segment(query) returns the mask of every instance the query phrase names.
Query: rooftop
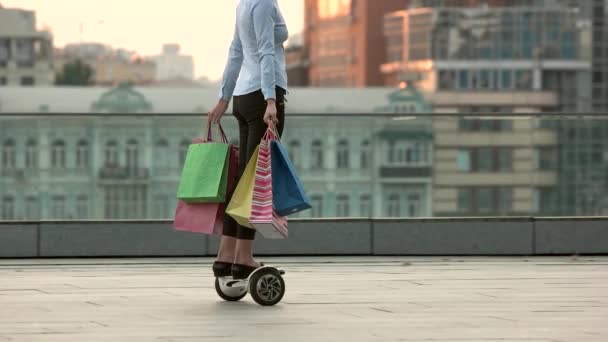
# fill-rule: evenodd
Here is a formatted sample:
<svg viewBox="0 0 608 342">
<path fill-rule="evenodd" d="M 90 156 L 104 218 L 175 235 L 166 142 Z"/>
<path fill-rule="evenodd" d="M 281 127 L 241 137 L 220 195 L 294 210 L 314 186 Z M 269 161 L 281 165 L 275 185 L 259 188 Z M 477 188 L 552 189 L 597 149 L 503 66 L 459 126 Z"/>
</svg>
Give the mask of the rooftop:
<svg viewBox="0 0 608 342">
<path fill-rule="evenodd" d="M 209 259 L 104 259 L 0 260 L 0 341 L 159 341 L 163 342 L 214 341 L 453 341 L 551 342 L 608 340 L 608 294 L 605 289 L 608 278 L 608 257 L 539 257 L 535 258 L 439 257 L 369 257 L 321 258 L 263 259 L 286 270 L 287 293 L 282 302 L 274 307 L 264 308 L 257 305 L 248 297 L 241 302 L 231 303 L 221 301 L 215 293 Z"/>
</svg>

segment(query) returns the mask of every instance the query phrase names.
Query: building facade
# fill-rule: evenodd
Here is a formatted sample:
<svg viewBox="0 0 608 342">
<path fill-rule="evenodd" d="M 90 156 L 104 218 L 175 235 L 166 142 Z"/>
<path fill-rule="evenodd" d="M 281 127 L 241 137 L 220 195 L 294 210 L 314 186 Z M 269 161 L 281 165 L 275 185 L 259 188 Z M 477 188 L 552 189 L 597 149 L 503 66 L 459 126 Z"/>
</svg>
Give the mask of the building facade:
<svg viewBox="0 0 608 342">
<path fill-rule="evenodd" d="M 408 0 L 305 0 L 305 8 L 304 41 L 308 50 L 310 66 L 309 75 L 311 86 L 320 87 L 355 87 L 382 86 L 382 76 L 379 71 L 379 67 L 385 60 L 385 44 L 382 33 L 382 22 L 384 14 L 407 7 Z"/>
<path fill-rule="evenodd" d="M 592 27 L 591 13 L 602 13 L 601 8 L 590 9 L 592 3 L 561 0 L 531 0 L 502 4 L 498 1 L 494 2 L 457 1 L 451 6 L 438 6 L 446 3 L 427 3 L 436 7 L 418 7 L 387 15 L 384 22 L 386 39 L 395 43 L 387 47 L 387 62 L 382 67 L 386 85 L 395 85 L 405 81 L 414 83 L 418 87 L 441 98 L 446 94 L 459 94 L 464 99 L 453 111 L 463 113 L 499 113 L 550 111 L 569 113 L 597 111 L 605 97 L 599 96 L 604 83 L 598 82 L 601 78 L 601 58 L 592 57 L 601 53 L 604 42 L 598 40 L 598 17 Z M 603 152 L 608 146 L 608 138 L 604 120 L 569 120 L 547 119 L 533 125 L 531 133 L 533 137 L 542 136 L 548 138 L 532 146 L 530 167 L 543 171 L 538 177 L 539 184 L 533 190 L 529 208 L 547 215 L 581 215 L 605 212 L 606 204 L 601 194 L 608 192 L 608 181 L 604 175 L 608 167 L 608 157 Z M 508 159 L 508 152 L 497 146 L 501 150 L 492 152 L 489 148 L 474 152 L 471 156 L 461 152 L 460 160 L 475 159 L 480 154 L 495 159 Z M 526 98 L 531 95 L 538 97 L 529 104 L 500 101 L 502 97 L 510 98 L 517 94 Z M 523 127 L 521 121 L 515 121 L 509 128 L 513 133 L 530 135 L 529 128 Z M 531 154 L 518 148 L 511 157 Z M 514 202 L 513 211 L 519 212 L 523 204 Z M 441 142 L 435 141 L 438 153 L 444 148 Z M 444 104 L 433 103 L 435 110 L 441 110 Z M 436 161 L 437 172 L 441 174 L 444 168 Z M 490 192 L 485 188 L 483 198 L 488 198 Z M 522 199 L 522 189 L 514 188 Z M 440 191 L 441 185 L 435 184 L 436 191 Z M 477 196 L 474 189 L 471 197 Z M 482 101 L 473 102 L 476 97 Z M 466 125 L 457 129 L 467 129 Z"/>
<path fill-rule="evenodd" d="M 121 219 L 144 218 L 167 219 L 172 217 L 176 202 L 175 195 L 185 155 L 191 140 L 201 134 L 205 120 L 199 115 L 159 114 L 164 113 L 201 113 L 215 103 L 217 92 L 213 89 L 166 89 L 154 87 L 138 88 L 123 85 L 112 89 L 90 88 L 50 88 L 29 92 L 10 87 L 0 94 L 0 100 L 6 103 L 0 116 L 0 219 Z M 431 110 L 424 97 L 416 89 L 330 89 L 294 88 L 298 96 L 289 99 L 287 124 L 283 140 L 313 203 L 313 208 L 302 217 L 413 217 L 432 216 L 432 190 L 433 134 L 430 120 L 423 117 L 410 120 L 397 120 L 383 115 L 397 112 L 422 113 Z M 41 109 L 56 113 L 91 113 L 91 115 L 63 116 L 19 117 L 19 112 L 35 112 Z M 227 119 L 223 121 L 228 135 L 233 139 L 239 136 L 235 120 Z"/>
<path fill-rule="evenodd" d="M 285 50 L 286 69 L 290 87 L 304 87 L 309 86 L 309 64 L 307 48 L 304 44 L 303 37 L 301 34 L 297 34 L 289 38 L 289 43 Z"/>
<path fill-rule="evenodd" d="M 54 83 L 53 58 L 53 42 L 52 35 L 48 32 L 36 30 L 36 17 L 35 12 L 18 9 L 4 8 L 0 5 L 0 87 L 7 86 L 46 86 Z"/>
<path fill-rule="evenodd" d="M 181 48 L 179 44 L 165 44 L 163 47 L 162 54 L 153 58 L 156 64 L 156 80 L 163 81 L 180 79 L 187 80 L 194 80 L 194 58 L 190 55 L 184 55 L 180 53 Z"/>
</svg>

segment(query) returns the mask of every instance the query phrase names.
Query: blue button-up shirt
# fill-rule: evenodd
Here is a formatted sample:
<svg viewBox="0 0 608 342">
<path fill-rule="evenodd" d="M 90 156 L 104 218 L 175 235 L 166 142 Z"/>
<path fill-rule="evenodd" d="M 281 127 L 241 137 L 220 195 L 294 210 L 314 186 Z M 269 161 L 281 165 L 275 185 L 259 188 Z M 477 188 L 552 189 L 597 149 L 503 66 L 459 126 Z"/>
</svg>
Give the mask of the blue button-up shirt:
<svg viewBox="0 0 608 342">
<path fill-rule="evenodd" d="M 287 78 L 285 64 L 285 54 L 283 44 L 288 39 L 288 31 L 283 17 L 278 6 L 277 0 L 240 0 L 238 5 L 235 31 L 233 40 L 230 47 L 228 61 L 224 71 L 220 97 L 227 101 L 233 96 L 243 95 L 251 93 L 261 89 L 265 99 L 276 99 L 275 89 L 277 86 L 287 90 Z"/>
</svg>

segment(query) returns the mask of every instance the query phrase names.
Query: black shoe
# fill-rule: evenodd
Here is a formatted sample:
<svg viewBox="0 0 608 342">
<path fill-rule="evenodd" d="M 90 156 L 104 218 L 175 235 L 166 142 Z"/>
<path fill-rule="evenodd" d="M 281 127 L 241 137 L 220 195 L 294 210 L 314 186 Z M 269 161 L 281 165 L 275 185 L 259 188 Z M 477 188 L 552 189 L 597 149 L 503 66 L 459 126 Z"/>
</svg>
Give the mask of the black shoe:
<svg viewBox="0 0 608 342">
<path fill-rule="evenodd" d="M 247 279 L 253 271 L 254 271 L 259 268 L 257 267 L 250 266 L 246 265 L 238 264 L 233 264 L 232 267 L 231 272 L 233 279 Z M 264 266 L 264 264 L 260 264 L 260 267 Z"/>
<path fill-rule="evenodd" d="M 232 263 L 230 263 L 215 261 L 212 268 L 213 268 L 213 272 L 215 277 L 219 278 L 220 277 L 227 277 L 231 276 Z"/>
</svg>

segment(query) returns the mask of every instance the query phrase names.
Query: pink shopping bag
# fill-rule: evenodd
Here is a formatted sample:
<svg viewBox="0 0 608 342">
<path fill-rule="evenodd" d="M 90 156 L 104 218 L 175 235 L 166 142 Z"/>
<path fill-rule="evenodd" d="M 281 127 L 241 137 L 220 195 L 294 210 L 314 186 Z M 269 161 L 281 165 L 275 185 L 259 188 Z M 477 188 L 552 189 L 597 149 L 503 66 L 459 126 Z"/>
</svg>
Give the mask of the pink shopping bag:
<svg viewBox="0 0 608 342">
<path fill-rule="evenodd" d="M 269 128 L 261 142 L 259 147 L 254 186 L 252 204 L 252 209 L 249 222 L 264 238 L 271 239 L 285 239 L 288 237 L 287 230 L 287 222 L 286 218 L 277 215 L 273 208 L 272 175 L 270 145 L 270 141 L 276 139 L 276 134 L 273 128 Z"/>
<path fill-rule="evenodd" d="M 199 233 L 211 235 L 221 235 L 223 230 L 225 211 L 227 203 L 188 203 L 178 200 L 174 218 L 173 227 L 175 230 L 195 233 Z M 236 146 L 230 145 L 230 151 L 228 172 L 227 193 L 229 199 L 237 185 L 239 152 Z M 208 130 L 208 135 L 206 141 L 198 138 L 193 140 L 193 144 L 204 143 L 212 140 L 210 130 Z M 222 141 L 227 143 L 227 139 L 220 125 L 220 130 L 222 137 Z"/>
</svg>

